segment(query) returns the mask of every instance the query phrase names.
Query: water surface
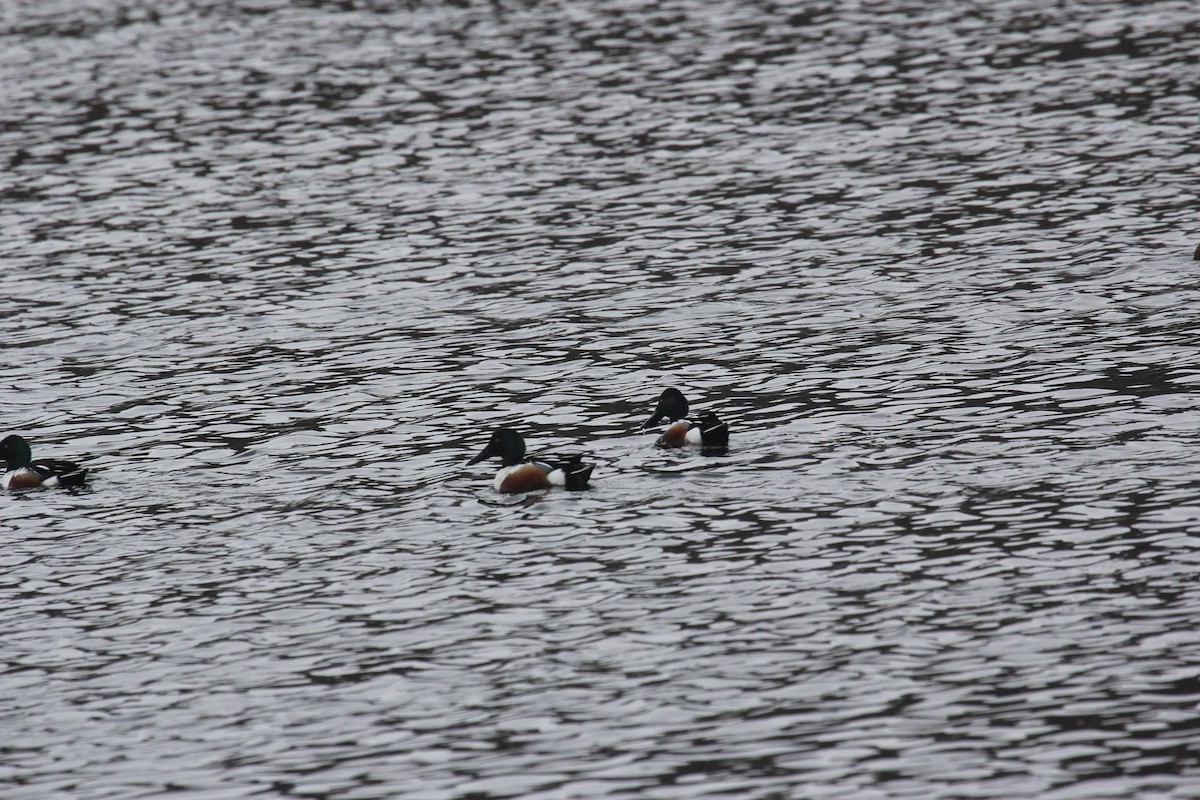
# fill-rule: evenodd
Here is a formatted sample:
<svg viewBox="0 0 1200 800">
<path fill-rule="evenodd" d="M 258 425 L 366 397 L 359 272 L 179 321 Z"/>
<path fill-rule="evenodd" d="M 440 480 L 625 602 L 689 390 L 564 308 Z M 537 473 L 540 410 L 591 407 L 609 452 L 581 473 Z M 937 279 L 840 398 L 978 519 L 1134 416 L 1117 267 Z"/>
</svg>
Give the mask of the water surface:
<svg viewBox="0 0 1200 800">
<path fill-rule="evenodd" d="M 835 798 L 1199 798 L 1200 362 L 1196 329 L 1197 21 L 1191 3 L 864 3 L 650 2 L 539 4 L 179 2 L 149 6 L 106 1 L 17 3 L 0 14 L 0 159 L 3 177 L 4 429 L 28 435 L 38 455 L 84 459 L 97 469 L 89 491 L 8 494 L 0 559 L 0 794 L 7 798 Z M 464 466 L 500 424 L 519 426 L 536 452 L 585 452 L 596 465 L 592 491 L 506 499 L 491 492 L 491 468 Z M 722 457 L 656 450 L 640 426 L 667 384 L 729 421 L 733 447 Z"/>
</svg>

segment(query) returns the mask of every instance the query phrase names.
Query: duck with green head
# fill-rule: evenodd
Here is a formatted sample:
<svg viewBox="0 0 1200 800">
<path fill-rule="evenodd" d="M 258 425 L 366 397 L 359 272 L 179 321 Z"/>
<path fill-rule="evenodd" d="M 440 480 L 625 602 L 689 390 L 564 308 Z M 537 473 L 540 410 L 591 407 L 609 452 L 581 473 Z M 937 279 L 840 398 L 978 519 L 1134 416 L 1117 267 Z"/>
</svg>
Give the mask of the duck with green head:
<svg viewBox="0 0 1200 800">
<path fill-rule="evenodd" d="M 669 420 L 670 424 L 664 433 L 656 441 L 657 446 L 665 448 L 675 448 L 687 445 L 700 445 L 702 449 L 715 452 L 728 448 L 729 433 L 727 424 L 721 421 L 715 412 L 709 411 L 696 420 L 688 419 L 689 403 L 678 389 L 670 388 L 663 391 L 657 403 L 654 413 L 642 428 L 654 426 L 664 419 Z"/>
<path fill-rule="evenodd" d="M 70 461 L 40 459 L 34 462 L 29 444 L 22 436 L 12 434 L 0 441 L 0 453 L 4 460 L 4 472 L 0 479 L 0 489 L 18 489 L 42 487 L 47 488 L 59 486 L 70 487 L 81 486 L 85 482 L 87 470 Z"/>
<path fill-rule="evenodd" d="M 469 461 L 470 466 L 491 457 L 500 457 L 502 465 L 494 480 L 494 490 L 503 493 L 514 494 L 547 489 L 557 485 L 572 490 L 586 489 L 595 465 L 583 464 L 581 456 L 575 455 L 557 463 L 542 459 L 536 460 L 526 459 L 526 447 L 523 437 L 514 429 L 500 428 L 495 431 L 483 451 Z"/>
</svg>

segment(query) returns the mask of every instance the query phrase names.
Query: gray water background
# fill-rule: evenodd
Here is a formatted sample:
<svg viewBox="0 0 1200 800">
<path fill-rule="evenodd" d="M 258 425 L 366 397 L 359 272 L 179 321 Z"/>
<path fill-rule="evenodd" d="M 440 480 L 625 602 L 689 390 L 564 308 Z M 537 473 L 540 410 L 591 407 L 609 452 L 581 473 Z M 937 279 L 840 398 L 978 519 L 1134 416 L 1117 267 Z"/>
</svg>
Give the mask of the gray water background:
<svg viewBox="0 0 1200 800">
<path fill-rule="evenodd" d="M 0 298 L 5 312 L 0 416 L 43 456 L 84 460 L 96 469 L 91 489 L 0 496 L 0 798 L 50 798 L 1049 798 L 1200 798 L 1200 424 L 1196 190 L 1200 176 L 1200 17 L 1193 2 L 586 2 L 526 3 L 36 2 L 0 6 Z M 519 425 L 535 452 L 584 452 L 596 466 L 592 491 L 506 499 L 490 491 L 491 467 L 464 465 L 499 424 Z M 726 457 L 656 450 L 639 426 L 668 384 L 729 421 L 733 446 Z"/>
</svg>

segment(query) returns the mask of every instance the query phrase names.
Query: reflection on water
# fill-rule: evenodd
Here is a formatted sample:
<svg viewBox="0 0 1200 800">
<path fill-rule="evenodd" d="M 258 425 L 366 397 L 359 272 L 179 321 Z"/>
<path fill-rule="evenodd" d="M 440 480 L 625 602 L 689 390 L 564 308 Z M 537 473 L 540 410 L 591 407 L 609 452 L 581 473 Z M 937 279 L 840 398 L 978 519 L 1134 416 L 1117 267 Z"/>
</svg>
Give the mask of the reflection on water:
<svg viewBox="0 0 1200 800">
<path fill-rule="evenodd" d="M 780 8 L 755 2 L 444 6 L 263 2 L 137 6 L 115 2 L 22 4 L 0 22 L 0 162 L 4 163 L 5 430 L 26 433 L 38 455 L 85 460 L 98 469 L 90 490 L 6 495 L 0 685 L 9 759 L 0 780 L 5 798 L 195 796 L 349 798 L 1195 797 L 1200 485 L 1195 319 L 1195 19 L 1189 4 L 878 3 Z M 597 465 L 591 490 L 506 499 L 491 492 L 491 472 L 464 465 L 499 425 L 521 428 L 534 452 L 582 452 Z M 728 454 L 659 450 L 641 425 L 668 384 L 731 424 Z"/>
</svg>

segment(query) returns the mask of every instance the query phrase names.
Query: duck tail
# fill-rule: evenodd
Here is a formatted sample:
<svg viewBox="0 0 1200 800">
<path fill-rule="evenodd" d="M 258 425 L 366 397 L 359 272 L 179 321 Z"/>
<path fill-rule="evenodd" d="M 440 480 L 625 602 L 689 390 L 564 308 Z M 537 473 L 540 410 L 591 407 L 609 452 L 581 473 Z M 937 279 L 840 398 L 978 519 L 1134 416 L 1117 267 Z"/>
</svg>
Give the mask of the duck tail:
<svg viewBox="0 0 1200 800">
<path fill-rule="evenodd" d="M 77 467 L 73 470 L 59 475 L 59 485 L 67 487 L 79 487 L 85 485 L 88 473 L 88 468 Z"/>
<path fill-rule="evenodd" d="M 721 448 L 728 447 L 729 433 L 727 424 L 720 420 L 715 413 L 710 412 L 703 417 L 698 424 L 701 430 L 702 443 L 704 447 Z"/>
<path fill-rule="evenodd" d="M 85 485 L 88 469 L 73 462 L 56 460 L 40 460 L 31 464 L 30 468 L 41 476 L 44 481 L 56 480 L 51 485 L 70 487 L 76 487 Z"/>
<path fill-rule="evenodd" d="M 583 464 L 581 456 L 575 455 L 559 467 L 563 476 L 563 487 L 570 490 L 588 489 L 588 483 L 595 465 L 590 464 Z"/>
</svg>

